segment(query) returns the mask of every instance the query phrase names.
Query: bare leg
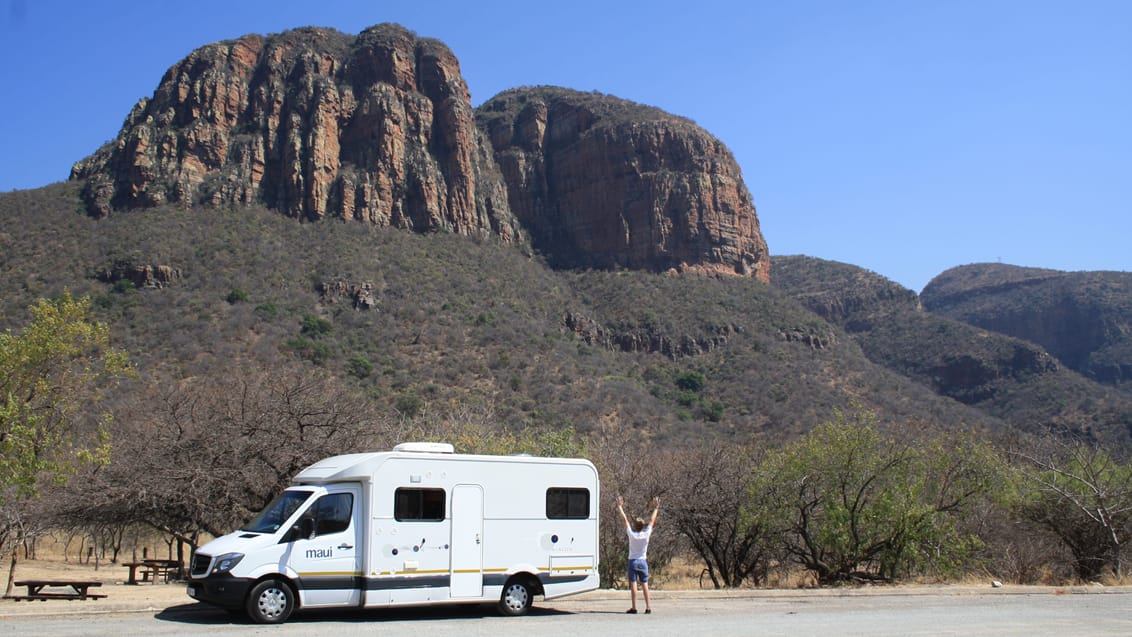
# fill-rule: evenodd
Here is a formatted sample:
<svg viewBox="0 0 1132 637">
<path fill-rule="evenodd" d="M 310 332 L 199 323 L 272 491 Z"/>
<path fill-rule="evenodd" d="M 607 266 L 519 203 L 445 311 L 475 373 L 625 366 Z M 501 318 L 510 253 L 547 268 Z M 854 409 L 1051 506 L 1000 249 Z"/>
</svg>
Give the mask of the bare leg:
<svg viewBox="0 0 1132 637">
<path fill-rule="evenodd" d="M 642 583 L 643 595 L 646 607 L 646 611 L 651 611 L 651 605 L 649 588 L 648 581 Z"/>
<path fill-rule="evenodd" d="M 631 609 L 635 610 L 637 605 L 636 603 L 637 593 L 637 585 L 636 581 L 630 582 L 631 602 Z"/>
</svg>

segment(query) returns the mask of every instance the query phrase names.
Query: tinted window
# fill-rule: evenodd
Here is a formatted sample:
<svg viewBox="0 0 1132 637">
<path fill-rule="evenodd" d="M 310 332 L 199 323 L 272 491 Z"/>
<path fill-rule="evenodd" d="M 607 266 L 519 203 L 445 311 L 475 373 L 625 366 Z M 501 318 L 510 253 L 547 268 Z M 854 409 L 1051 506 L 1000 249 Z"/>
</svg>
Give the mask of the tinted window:
<svg viewBox="0 0 1132 637">
<path fill-rule="evenodd" d="M 585 519 L 589 517 L 590 503 L 590 494 L 587 488 L 549 488 L 546 493 L 546 518 L 551 519 Z"/>
<path fill-rule="evenodd" d="M 445 517 L 446 496 L 444 490 L 438 489 L 398 488 L 395 493 L 394 512 L 394 518 L 399 521 L 442 521 Z"/>
<path fill-rule="evenodd" d="M 311 508 L 311 513 L 314 518 L 314 526 L 316 535 L 322 535 L 341 532 L 347 530 L 350 525 L 352 510 L 352 493 L 338 493 L 322 496 Z"/>
</svg>

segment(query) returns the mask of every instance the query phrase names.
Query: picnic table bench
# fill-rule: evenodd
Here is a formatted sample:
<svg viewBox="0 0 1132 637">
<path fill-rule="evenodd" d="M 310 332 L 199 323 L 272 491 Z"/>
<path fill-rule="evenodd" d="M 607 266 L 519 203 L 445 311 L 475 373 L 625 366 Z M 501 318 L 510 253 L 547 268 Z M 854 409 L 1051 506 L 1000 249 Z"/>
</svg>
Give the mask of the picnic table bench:
<svg viewBox="0 0 1132 637">
<path fill-rule="evenodd" d="M 140 583 L 137 578 L 138 571 L 140 570 L 143 582 L 155 583 L 160 577 L 167 583 L 180 574 L 182 569 L 182 563 L 178 560 L 154 559 L 144 559 L 137 562 L 127 562 L 122 565 L 130 569 L 127 584 L 135 585 Z"/>
<path fill-rule="evenodd" d="M 49 599 L 81 600 L 104 598 L 108 595 L 88 593 L 90 588 L 103 586 L 101 581 L 53 580 L 25 580 L 13 582 L 17 586 L 26 586 L 28 590 L 27 595 L 11 595 L 5 597 L 16 601 L 29 600 L 45 601 Z M 69 588 L 70 592 L 49 591 L 45 592 L 44 588 Z"/>
</svg>

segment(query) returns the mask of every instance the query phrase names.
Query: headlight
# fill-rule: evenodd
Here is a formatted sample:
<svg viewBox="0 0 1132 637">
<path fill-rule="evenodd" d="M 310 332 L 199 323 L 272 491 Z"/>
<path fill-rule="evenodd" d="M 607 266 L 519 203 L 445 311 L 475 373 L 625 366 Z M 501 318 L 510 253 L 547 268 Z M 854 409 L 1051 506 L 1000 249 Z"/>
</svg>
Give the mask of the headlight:
<svg viewBox="0 0 1132 637">
<path fill-rule="evenodd" d="M 216 558 L 212 573 L 217 574 L 227 572 L 236 566 L 242 559 L 245 554 L 233 552 L 221 555 Z"/>
</svg>

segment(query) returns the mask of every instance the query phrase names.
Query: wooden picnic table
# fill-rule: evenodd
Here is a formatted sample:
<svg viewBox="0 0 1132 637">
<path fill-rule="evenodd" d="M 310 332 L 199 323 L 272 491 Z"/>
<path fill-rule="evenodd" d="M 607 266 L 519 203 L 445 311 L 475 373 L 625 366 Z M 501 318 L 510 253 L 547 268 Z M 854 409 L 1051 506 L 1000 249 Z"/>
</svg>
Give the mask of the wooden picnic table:
<svg viewBox="0 0 1132 637">
<path fill-rule="evenodd" d="M 17 586 L 26 586 L 28 590 L 28 595 L 13 595 L 5 597 L 18 601 L 27 600 L 45 601 L 51 599 L 80 600 L 105 598 L 106 594 L 94 594 L 88 592 L 90 588 L 103 586 L 101 581 L 61 580 L 25 580 L 13 582 Z M 72 592 L 44 591 L 45 588 L 69 588 Z"/>
<path fill-rule="evenodd" d="M 168 583 L 173 578 L 180 574 L 183 564 L 178 560 L 156 559 L 144 559 L 137 562 L 127 562 L 122 565 L 130 569 L 127 584 L 135 585 L 140 583 L 137 578 L 138 569 L 141 569 L 142 581 L 155 583 L 160 576 Z"/>
</svg>

